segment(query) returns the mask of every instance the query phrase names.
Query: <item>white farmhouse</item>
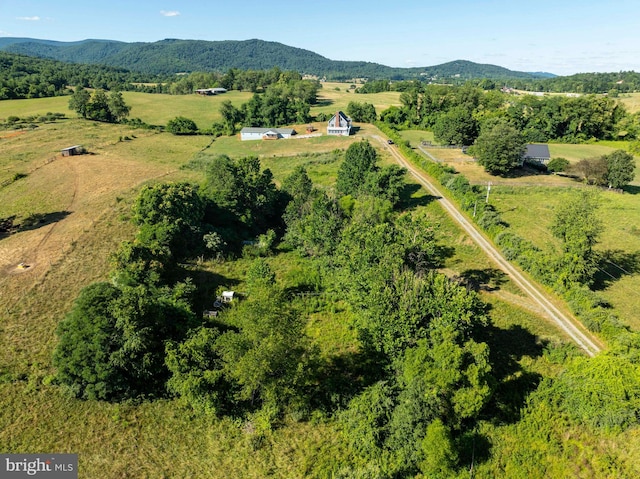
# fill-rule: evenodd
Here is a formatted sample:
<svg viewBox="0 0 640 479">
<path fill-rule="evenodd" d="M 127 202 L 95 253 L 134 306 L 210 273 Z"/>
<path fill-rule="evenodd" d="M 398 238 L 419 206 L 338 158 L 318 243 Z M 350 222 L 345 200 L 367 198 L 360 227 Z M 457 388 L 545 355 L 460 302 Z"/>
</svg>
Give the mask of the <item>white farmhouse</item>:
<svg viewBox="0 0 640 479">
<path fill-rule="evenodd" d="M 351 118 L 347 117 L 342 111 L 339 111 L 328 121 L 327 132 L 328 135 L 340 135 L 349 136 L 351 132 L 352 126 Z"/>
</svg>

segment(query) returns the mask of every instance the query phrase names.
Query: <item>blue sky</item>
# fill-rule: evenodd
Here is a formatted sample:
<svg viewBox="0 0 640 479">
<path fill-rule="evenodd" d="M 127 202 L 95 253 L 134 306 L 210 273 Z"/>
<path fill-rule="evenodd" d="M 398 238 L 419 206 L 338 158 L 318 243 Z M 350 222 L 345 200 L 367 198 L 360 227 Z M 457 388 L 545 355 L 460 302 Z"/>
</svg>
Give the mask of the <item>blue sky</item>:
<svg viewBox="0 0 640 479">
<path fill-rule="evenodd" d="M 214 40 L 243 40 L 257 38 L 311 50 L 333 60 L 363 60 L 401 67 L 434 65 L 458 59 L 494 64 L 521 71 L 546 71 L 562 75 L 584 72 L 632 70 L 640 71 L 640 2 L 636 0 L 610 0 L 606 2 L 590 0 L 521 1 L 513 0 L 423 0 L 354 2 L 329 0 L 313 2 L 239 0 L 235 1 L 147 0 L 111 1 L 73 0 L 0 0 L 0 36 L 28 37 L 64 41 L 73 41 L 94 38 L 127 41 L 151 42 L 167 38 Z"/>
</svg>

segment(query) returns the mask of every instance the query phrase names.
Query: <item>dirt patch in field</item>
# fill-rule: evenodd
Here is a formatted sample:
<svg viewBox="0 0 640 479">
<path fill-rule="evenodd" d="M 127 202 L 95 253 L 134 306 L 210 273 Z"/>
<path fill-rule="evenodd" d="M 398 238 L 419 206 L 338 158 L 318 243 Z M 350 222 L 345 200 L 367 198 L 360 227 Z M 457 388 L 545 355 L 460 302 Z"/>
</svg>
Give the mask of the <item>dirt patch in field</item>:
<svg viewBox="0 0 640 479">
<path fill-rule="evenodd" d="M 4 133 L 0 135 L 0 139 L 4 139 L 13 138 L 27 133 L 27 131 L 25 130 L 16 130 L 18 131 L 13 131 L 6 133 Z"/>
<path fill-rule="evenodd" d="M 84 235 L 94 234 L 92 230 L 97 220 L 114 212 L 118 196 L 126 197 L 139 184 L 148 179 L 166 174 L 166 168 L 160 168 L 127 159 L 107 152 L 100 154 L 57 158 L 31 174 L 18 187 L 24 190 L 24 195 L 33 198 L 34 215 L 46 218 L 46 221 L 36 222 L 27 228 L 20 228 L 15 232 L 0 239 L 0 289 L 14 298 L 44 279 L 51 268 L 67 256 Z M 20 191 L 15 196 L 20 199 Z M 24 221 L 25 217 L 17 220 Z"/>
</svg>

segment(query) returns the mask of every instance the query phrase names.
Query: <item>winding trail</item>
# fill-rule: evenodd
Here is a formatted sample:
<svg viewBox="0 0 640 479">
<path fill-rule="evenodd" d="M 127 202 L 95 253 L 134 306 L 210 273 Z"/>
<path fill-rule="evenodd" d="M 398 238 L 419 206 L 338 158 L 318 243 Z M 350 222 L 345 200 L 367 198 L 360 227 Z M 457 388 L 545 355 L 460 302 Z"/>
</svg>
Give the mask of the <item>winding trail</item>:
<svg viewBox="0 0 640 479">
<path fill-rule="evenodd" d="M 387 149 L 400 165 L 407 169 L 427 191 L 437 199 L 443 208 L 496 264 L 503 271 L 510 277 L 515 284 L 533 300 L 560 329 L 591 357 L 602 351 L 604 347 L 602 343 L 585 329 L 576 319 L 569 316 L 559 309 L 549 298 L 540 287 L 527 278 L 509 262 L 457 208 L 451 201 L 444 197 L 438 189 L 423 172 L 417 169 L 393 146 Z M 387 140 L 379 135 L 372 135 L 375 139 L 387 147 Z"/>
</svg>

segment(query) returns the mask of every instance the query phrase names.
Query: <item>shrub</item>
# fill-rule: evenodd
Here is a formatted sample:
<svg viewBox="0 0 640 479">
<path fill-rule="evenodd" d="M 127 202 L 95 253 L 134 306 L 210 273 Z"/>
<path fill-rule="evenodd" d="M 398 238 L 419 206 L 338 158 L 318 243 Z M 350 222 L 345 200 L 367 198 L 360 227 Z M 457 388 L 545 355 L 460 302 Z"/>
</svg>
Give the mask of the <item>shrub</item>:
<svg viewBox="0 0 640 479">
<path fill-rule="evenodd" d="M 618 432 L 638 423 L 637 419 L 640 415 L 640 377 L 637 367 L 628 359 L 608 354 L 603 354 L 591 359 L 581 358 L 574 359 L 567 369 L 558 379 L 557 392 L 564 410 L 573 419 L 597 428 Z"/>
<path fill-rule="evenodd" d="M 192 135 L 198 133 L 198 128 L 196 124 L 193 120 L 180 116 L 173 119 L 168 122 L 166 127 L 167 131 L 175 135 Z"/>
<path fill-rule="evenodd" d="M 551 159 L 547 165 L 547 170 L 551 172 L 562 172 L 566 171 L 569 165 L 569 161 L 564 158 L 558 157 Z"/>
</svg>

